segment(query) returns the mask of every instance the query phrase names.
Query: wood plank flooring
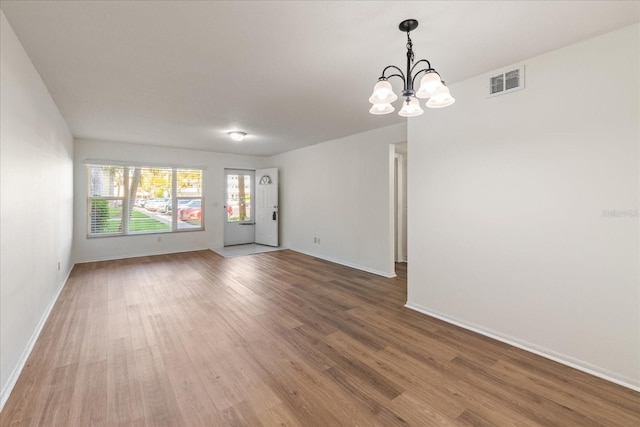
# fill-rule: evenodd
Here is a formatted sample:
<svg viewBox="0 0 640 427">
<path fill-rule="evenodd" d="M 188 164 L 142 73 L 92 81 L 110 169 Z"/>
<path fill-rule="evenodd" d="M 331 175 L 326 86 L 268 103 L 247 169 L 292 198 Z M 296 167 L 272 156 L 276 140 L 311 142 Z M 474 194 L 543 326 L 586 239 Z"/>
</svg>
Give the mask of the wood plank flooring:
<svg viewBox="0 0 640 427">
<path fill-rule="evenodd" d="M 640 394 L 493 340 L 404 308 L 406 297 L 406 272 L 400 265 L 398 278 L 387 279 L 289 251 L 226 259 L 210 251 L 196 252 L 77 265 L 50 316 L 21 376 L 0 417 L 1 426 L 300 426 L 640 426 Z"/>
</svg>

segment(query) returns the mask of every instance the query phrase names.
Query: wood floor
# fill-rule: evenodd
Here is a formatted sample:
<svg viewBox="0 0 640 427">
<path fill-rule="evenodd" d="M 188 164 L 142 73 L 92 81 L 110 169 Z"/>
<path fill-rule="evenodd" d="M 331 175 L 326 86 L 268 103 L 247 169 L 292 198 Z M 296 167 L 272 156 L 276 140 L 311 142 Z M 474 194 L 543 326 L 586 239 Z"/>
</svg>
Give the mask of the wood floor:
<svg viewBox="0 0 640 427">
<path fill-rule="evenodd" d="M 386 279 L 289 251 L 226 259 L 208 250 L 198 252 L 76 265 L 0 418 L 0 425 L 88 426 L 92 425 L 161 426 L 431 426 L 463 425 L 484 426 L 542 425 L 547 426 L 640 426 L 640 394 L 402 307 L 406 300 L 406 273 L 400 265 L 399 278 Z"/>
</svg>

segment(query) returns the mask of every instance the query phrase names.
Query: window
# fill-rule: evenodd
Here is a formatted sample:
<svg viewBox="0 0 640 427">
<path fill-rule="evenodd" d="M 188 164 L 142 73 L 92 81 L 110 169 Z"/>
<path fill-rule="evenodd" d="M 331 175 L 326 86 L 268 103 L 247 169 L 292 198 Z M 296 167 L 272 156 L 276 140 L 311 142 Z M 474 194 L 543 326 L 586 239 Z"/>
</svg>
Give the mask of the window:
<svg viewBox="0 0 640 427">
<path fill-rule="evenodd" d="M 203 230 L 203 220 L 204 212 L 202 188 L 202 170 L 165 167 L 153 167 L 98 164 L 91 164 L 87 166 L 88 186 L 88 210 L 87 233 L 88 237 L 142 234 L 166 232 Z"/>
</svg>

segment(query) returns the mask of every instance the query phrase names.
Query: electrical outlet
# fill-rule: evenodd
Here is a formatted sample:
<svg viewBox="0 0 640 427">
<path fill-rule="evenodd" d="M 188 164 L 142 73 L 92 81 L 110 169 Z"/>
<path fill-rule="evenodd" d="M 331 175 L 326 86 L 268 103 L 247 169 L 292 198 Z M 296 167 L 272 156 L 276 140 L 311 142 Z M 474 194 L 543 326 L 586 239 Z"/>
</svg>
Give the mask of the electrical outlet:
<svg viewBox="0 0 640 427">
<path fill-rule="evenodd" d="M 158 236 L 157 239 L 158 242 L 162 242 L 162 237 Z"/>
<path fill-rule="evenodd" d="M 318 241 L 317 237 L 314 237 L 313 239 L 315 244 L 316 242 L 317 244 L 317 239 Z"/>
<path fill-rule="evenodd" d="M 57 264 L 57 270 L 60 271 L 61 269 L 61 264 L 59 261 Z"/>
<path fill-rule="evenodd" d="M 320 244 L 320 238 L 317 238 L 317 243 Z"/>
</svg>

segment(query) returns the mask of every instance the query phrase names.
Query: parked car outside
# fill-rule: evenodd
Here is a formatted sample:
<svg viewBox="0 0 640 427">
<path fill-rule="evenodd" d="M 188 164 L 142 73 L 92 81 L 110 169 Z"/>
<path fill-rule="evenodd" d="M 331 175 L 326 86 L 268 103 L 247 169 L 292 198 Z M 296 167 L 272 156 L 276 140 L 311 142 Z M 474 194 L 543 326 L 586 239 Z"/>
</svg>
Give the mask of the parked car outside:
<svg viewBox="0 0 640 427">
<path fill-rule="evenodd" d="M 166 203 L 167 199 L 163 198 L 158 198 L 147 201 L 145 205 L 145 209 L 152 211 L 157 211 L 161 209 L 159 208 L 163 208 Z"/>
<path fill-rule="evenodd" d="M 157 209 L 157 211 L 164 213 L 169 213 L 171 208 L 172 203 L 172 199 L 170 198 L 166 198 L 168 199 L 164 199 L 164 201 L 159 203 Z"/>
<path fill-rule="evenodd" d="M 192 200 L 190 199 L 178 199 L 178 211 L 186 205 Z M 168 206 L 167 211 L 167 213 L 171 213 L 172 211 L 172 205 L 171 202 Z"/>
<path fill-rule="evenodd" d="M 158 203 L 160 200 L 161 199 L 154 198 L 146 201 L 145 206 L 144 204 L 145 209 L 150 210 L 155 210 L 155 209 L 154 205 Z"/>
<path fill-rule="evenodd" d="M 201 220 L 201 200 L 192 200 L 178 210 L 178 219 L 182 221 Z"/>
<path fill-rule="evenodd" d="M 190 199 L 178 199 L 178 211 L 192 200 Z M 165 211 L 165 213 L 171 213 L 172 211 L 172 204 L 170 200 Z"/>
</svg>

